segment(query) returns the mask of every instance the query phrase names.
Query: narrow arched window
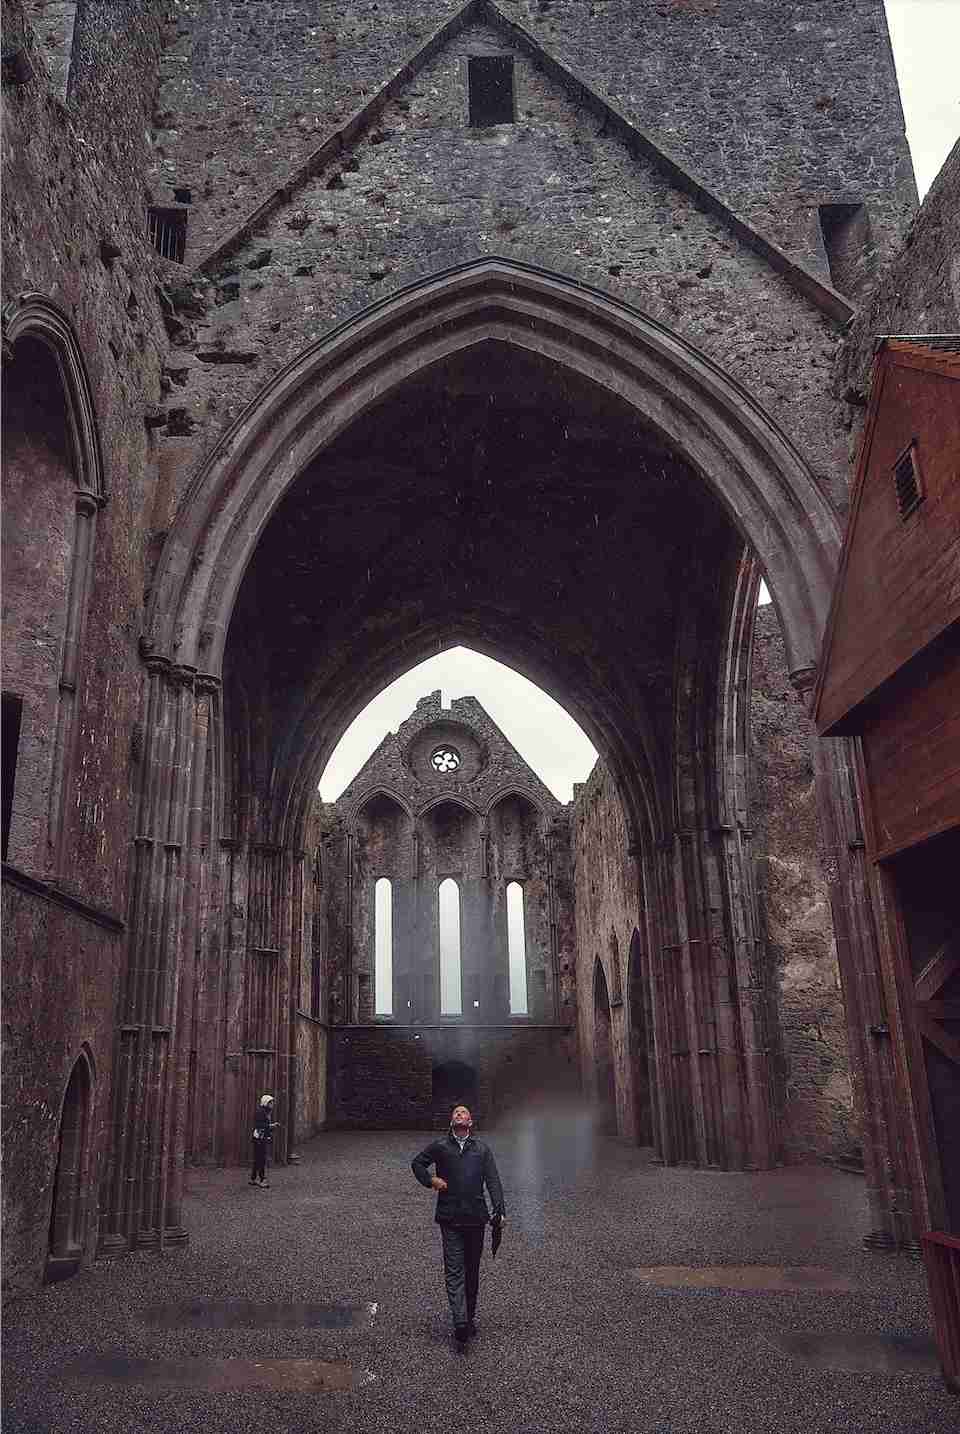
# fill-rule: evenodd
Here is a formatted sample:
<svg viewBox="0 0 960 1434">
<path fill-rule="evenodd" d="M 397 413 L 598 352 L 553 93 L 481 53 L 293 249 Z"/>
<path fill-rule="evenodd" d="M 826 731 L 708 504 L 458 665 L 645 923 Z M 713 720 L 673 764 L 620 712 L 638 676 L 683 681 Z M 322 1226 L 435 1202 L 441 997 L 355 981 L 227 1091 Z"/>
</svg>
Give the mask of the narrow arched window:
<svg viewBox="0 0 960 1434">
<path fill-rule="evenodd" d="M 522 883 L 510 882 L 507 887 L 507 922 L 509 973 L 510 1007 L 511 1015 L 528 1015 L 527 974 L 524 917 L 524 896 Z"/>
<path fill-rule="evenodd" d="M 375 885 L 375 1015 L 380 1016 L 393 1016 L 392 934 L 392 919 L 393 909 L 391 880 L 380 877 Z"/>
<path fill-rule="evenodd" d="M 447 877 L 439 886 L 438 908 L 440 966 L 440 1011 L 442 1016 L 462 1016 L 460 891 L 456 881 Z"/>
</svg>

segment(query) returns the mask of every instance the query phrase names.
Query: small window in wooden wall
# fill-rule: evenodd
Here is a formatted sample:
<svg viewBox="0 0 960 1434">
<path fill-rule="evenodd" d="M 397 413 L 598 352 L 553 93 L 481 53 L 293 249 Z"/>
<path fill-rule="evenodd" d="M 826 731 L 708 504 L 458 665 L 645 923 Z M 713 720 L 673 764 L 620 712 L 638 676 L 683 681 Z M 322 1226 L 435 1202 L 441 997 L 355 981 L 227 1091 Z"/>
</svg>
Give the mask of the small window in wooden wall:
<svg viewBox="0 0 960 1434">
<path fill-rule="evenodd" d="M 374 940 L 375 956 L 375 1016 L 386 1017 L 393 1015 L 392 930 L 393 900 L 391 880 L 381 877 L 375 884 Z"/>
<path fill-rule="evenodd" d="M 148 227 L 150 242 L 161 256 L 174 262 L 183 263 L 186 247 L 187 210 L 175 208 L 149 207 L 147 211 Z"/>
<path fill-rule="evenodd" d="M 898 509 L 901 517 L 906 518 L 918 508 L 924 496 L 919 467 L 917 460 L 915 442 L 911 444 L 894 464 L 893 475 Z"/>
<path fill-rule="evenodd" d="M 511 56 L 471 56 L 468 60 L 469 120 L 471 127 L 484 127 L 515 122 L 515 106 L 513 60 Z"/>
<path fill-rule="evenodd" d="M 518 882 L 510 882 L 507 887 L 507 919 L 510 1015 L 528 1015 L 527 971 L 524 916 L 524 887 Z"/>
<path fill-rule="evenodd" d="M 460 891 L 457 882 L 451 878 L 447 878 L 439 885 L 438 898 L 439 950 L 440 958 L 440 1016 L 462 1016 L 461 945 Z"/>
</svg>

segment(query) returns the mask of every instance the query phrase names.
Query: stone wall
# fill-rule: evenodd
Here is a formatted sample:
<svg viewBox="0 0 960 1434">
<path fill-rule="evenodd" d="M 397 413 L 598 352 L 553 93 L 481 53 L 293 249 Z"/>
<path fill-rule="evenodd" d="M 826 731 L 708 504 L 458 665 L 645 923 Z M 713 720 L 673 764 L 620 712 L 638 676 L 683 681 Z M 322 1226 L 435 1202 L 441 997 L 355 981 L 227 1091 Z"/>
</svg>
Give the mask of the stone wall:
<svg viewBox="0 0 960 1434">
<path fill-rule="evenodd" d="M 907 231 L 902 244 L 867 301 L 861 306 L 841 355 L 839 370 L 840 392 L 851 400 L 856 417 L 866 404 L 875 339 L 881 335 L 960 334 L 960 144 L 958 140 L 924 199 L 924 204 Z M 854 439 L 859 440 L 859 424 L 853 424 Z"/>
<path fill-rule="evenodd" d="M 751 820 L 760 912 L 770 979 L 771 1021 L 778 1042 L 776 1103 L 781 1124 L 783 1157 L 789 1161 L 826 1158 L 857 1162 L 859 1143 L 849 1071 L 843 1009 L 831 915 L 817 850 L 811 748 L 815 731 L 787 678 L 782 639 L 772 605 L 758 611 L 754 650 L 752 713 L 753 771 Z M 631 942 L 638 931 L 636 951 L 642 952 L 643 923 L 635 859 L 630 856 L 627 829 L 619 796 L 602 763 L 598 763 L 586 784 L 576 790 L 573 815 L 579 1038 L 584 1085 L 602 1105 L 605 1093 L 597 1088 L 602 1055 L 596 1048 L 598 1032 L 606 1038 L 595 1011 L 594 986 L 597 960 L 603 967 L 608 994 L 618 1133 L 631 1139 L 646 1118 L 641 1108 L 649 1098 L 642 1065 L 648 1043 L 649 1015 L 642 1002 L 643 986 L 631 979 Z"/>
<path fill-rule="evenodd" d="M 869 205 L 873 245 L 889 254 L 917 202 L 881 0 L 840 7 L 828 0 L 754 0 L 746 6 L 704 0 L 500 0 L 504 39 L 517 24 L 643 129 L 656 136 L 732 206 L 828 272 L 815 214 L 819 204 L 853 202 Z M 158 140 L 155 181 L 172 199 L 174 186 L 189 186 L 194 195 L 190 252 L 200 256 L 228 232 L 323 141 L 344 126 L 394 73 L 464 8 L 462 0 L 349 0 L 285 0 L 283 6 L 250 4 L 243 0 L 178 0 L 169 25 L 164 81 L 155 118 Z M 424 82 L 422 97 L 434 111 L 441 101 L 434 82 Z"/>
<path fill-rule="evenodd" d="M 780 421 L 838 504 L 843 500 L 844 437 L 828 389 L 839 336 L 837 323 L 752 248 L 730 220 L 677 184 L 632 141 L 602 123 L 571 87 L 514 44 L 510 27 L 470 24 L 425 57 L 388 102 L 298 177 L 294 169 L 308 142 L 283 148 L 290 134 L 274 108 L 289 103 L 292 134 L 314 121 L 302 86 L 318 89 L 314 60 L 283 98 L 292 69 L 322 53 L 333 66 L 321 88 L 332 106 L 341 81 L 359 105 L 396 66 L 396 51 L 380 49 L 407 24 L 426 34 L 426 17 L 450 13 L 442 6 L 369 15 L 352 6 L 333 62 L 328 53 L 336 15 L 309 7 L 316 36 L 306 39 L 307 7 L 284 6 L 285 36 L 277 23 L 264 45 L 277 98 L 268 100 L 255 65 L 236 73 L 236 48 L 256 41 L 269 9 L 200 5 L 168 58 L 175 71 L 164 106 L 169 181 L 199 197 L 191 209 L 188 267 L 203 259 L 174 294 L 176 412 L 163 437 L 168 523 L 177 497 L 224 429 L 282 366 L 343 321 L 416 278 L 493 252 L 540 265 L 608 289 L 685 336 L 750 390 Z M 519 101 L 517 123 L 476 130 L 467 124 L 466 59 L 484 47 L 514 54 Z M 875 5 L 866 24 L 858 15 L 857 42 L 866 47 L 871 109 L 900 125 L 897 97 L 877 88 L 888 64 L 885 38 L 870 37 Z M 209 244 L 227 235 L 265 185 L 273 175 L 272 199 L 253 225 L 214 253 Z M 848 152 L 827 187 L 832 195 L 860 185 L 863 171 Z M 691 18 L 677 5 L 661 30 L 677 27 L 671 49 L 679 49 Z M 885 213 L 898 234 L 913 205 L 905 193 Z M 827 149 L 839 133 L 826 118 L 832 99 L 815 126 Z M 771 213 L 794 213 L 796 201 L 776 196 Z M 758 96 L 756 132 L 771 133 Z M 772 194 L 766 157 L 754 181 L 763 173 L 765 194 Z M 356 28 L 371 48 L 358 50 L 351 37 Z M 793 135 L 783 154 L 796 165 Z M 903 146 L 892 138 L 883 163 Z M 819 29 L 803 43 L 821 45 Z M 741 38 L 725 28 L 724 45 Z M 795 54 L 798 74 L 808 52 Z"/>
<path fill-rule="evenodd" d="M 778 1091 L 785 1158 L 790 1161 L 825 1157 L 857 1162 L 861 1140 L 853 1105 L 843 1002 L 828 893 L 818 854 L 812 752 L 815 730 L 787 677 L 782 638 L 773 604 L 758 609 L 753 654 L 752 731 L 752 827 L 761 927 L 773 983 L 775 1025 L 778 1032 Z"/>
<path fill-rule="evenodd" d="M 92 1074 L 91 1114 L 78 1211 L 84 1259 L 96 1244 L 99 1192 L 113 1132 L 110 1099 L 117 996 L 123 972 L 125 891 L 140 750 L 137 739 L 142 669 L 138 653 L 153 490 L 155 440 L 144 423 L 146 410 L 159 399 L 166 336 L 155 286 L 161 275 L 146 237 L 144 181 L 161 43 L 161 0 L 130 6 L 90 0 L 76 11 L 68 106 L 64 106 L 62 56 L 52 54 L 52 70 L 19 2 L 2 0 L 4 53 L 22 51 L 33 74 L 3 90 L 3 293 L 5 332 L 13 332 L 26 295 L 40 294 L 76 342 L 75 364 L 89 385 L 93 425 L 80 444 L 89 462 L 102 461 L 103 493 L 89 565 L 90 587 L 81 629 L 72 631 L 43 605 L 71 602 L 67 572 L 80 524 L 72 512 L 81 478 L 53 378 L 40 408 L 18 402 L 6 415 L 18 435 L 20 463 L 58 451 L 57 471 L 47 468 L 47 496 L 61 514 L 60 537 L 44 552 L 23 544 L 25 566 L 4 572 L 4 622 L 46 643 L 54 696 L 67 642 L 76 644 L 75 721 L 64 758 L 71 777 L 56 851 L 46 837 L 50 764 L 57 740 L 55 710 L 36 700 L 39 677 L 18 666 L 16 643 L 5 655 L 4 689 L 23 687 L 25 732 L 32 722 L 34 760 L 17 773 L 16 802 L 35 819 L 28 839 L 11 843 L 10 857 L 28 872 L 4 871 L 4 1247 L 9 1289 L 36 1285 L 44 1270 L 62 1105 L 72 1069 L 82 1056 Z M 4 356 L 6 398 L 22 364 L 70 368 L 64 347 L 53 354 L 28 330 Z M 41 488 L 33 483 L 18 517 L 41 527 Z M 41 580 L 60 564 L 60 584 Z"/>
<path fill-rule="evenodd" d="M 342 1128 L 443 1128 L 453 1104 L 466 1101 L 482 1127 L 545 1098 L 564 1099 L 579 1091 L 573 1030 L 558 1026 L 472 1030 L 464 1025 L 410 1027 L 346 1026 L 331 1031 L 329 1124 Z"/>
<path fill-rule="evenodd" d="M 571 827 L 573 853 L 577 999 L 579 1048 L 583 1085 L 602 1106 L 608 1093 L 598 1088 L 598 1067 L 604 1062 L 596 1047 L 598 1025 L 595 998 L 596 964 L 602 965 L 610 1007 L 610 1042 L 612 1049 L 617 1131 L 627 1139 L 635 1139 L 638 1107 L 644 1096 L 635 1090 L 637 1072 L 632 1057 L 634 1029 L 643 1018 L 628 998 L 630 981 L 629 962 L 635 929 L 641 924 L 636 861 L 629 853 L 629 841 L 622 803 L 602 761 L 597 763 L 586 783 L 575 787 Z"/>
</svg>

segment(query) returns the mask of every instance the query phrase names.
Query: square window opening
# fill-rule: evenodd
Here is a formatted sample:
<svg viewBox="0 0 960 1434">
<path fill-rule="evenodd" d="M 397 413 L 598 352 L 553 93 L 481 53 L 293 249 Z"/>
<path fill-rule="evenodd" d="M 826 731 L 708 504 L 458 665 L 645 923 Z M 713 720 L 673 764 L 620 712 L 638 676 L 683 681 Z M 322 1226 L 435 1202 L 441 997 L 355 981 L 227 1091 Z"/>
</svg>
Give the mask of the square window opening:
<svg viewBox="0 0 960 1434">
<path fill-rule="evenodd" d="M 149 238 L 153 246 L 162 257 L 177 263 L 183 263 L 186 247 L 187 210 L 177 208 L 149 207 L 147 213 Z"/>
<path fill-rule="evenodd" d="M 511 124 L 515 122 L 514 66 L 512 56 L 473 56 L 468 59 L 469 120 L 470 127 L 486 127 L 499 124 Z"/>
</svg>

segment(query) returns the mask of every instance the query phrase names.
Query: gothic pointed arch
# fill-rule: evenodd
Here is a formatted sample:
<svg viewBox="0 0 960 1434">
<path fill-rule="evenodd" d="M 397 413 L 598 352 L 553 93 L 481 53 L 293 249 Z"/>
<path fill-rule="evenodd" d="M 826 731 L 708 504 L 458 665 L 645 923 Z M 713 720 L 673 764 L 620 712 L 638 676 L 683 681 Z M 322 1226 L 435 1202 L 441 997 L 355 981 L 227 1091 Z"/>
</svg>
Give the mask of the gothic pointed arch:
<svg viewBox="0 0 960 1434">
<path fill-rule="evenodd" d="M 94 1065 L 89 1051 L 84 1047 L 74 1063 L 65 1088 L 61 1109 L 57 1155 L 51 1199 L 49 1246 L 45 1275 L 46 1282 L 56 1282 L 75 1273 L 79 1267 L 85 1244 L 91 1170 L 91 1130 L 94 1083 Z"/>
<path fill-rule="evenodd" d="M 624 301 L 560 274 L 491 256 L 459 266 L 413 284 L 336 328 L 277 375 L 234 423 L 197 473 L 166 542 L 151 603 L 148 638 L 156 651 L 206 672 L 219 673 L 233 601 L 250 555 L 283 493 L 315 455 L 380 396 L 405 378 L 466 348 L 494 338 L 580 372 L 619 394 L 688 461 L 717 496 L 758 557 L 781 616 L 792 670 L 815 664 L 839 552 L 839 528 L 833 509 L 803 459 L 775 421 L 744 389 L 692 345 Z"/>
<path fill-rule="evenodd" d="M 105 501 L 104 469 L 92 390 L 81 348 L 69 319 L 56 303 L 40 292 L 25 291 L 2 310 L 5 503 L 4 585 L 5 589 L 5 743 L 10 734 L 6 707 L 16 701 L 16 761 L 4 763 L 4 857 L 38 875 L 55 878 L 60 873 L 75 761 L 77 696 L 83 669 L 83 649 L 95 554 L 97 514 Z"/>
</svg>

